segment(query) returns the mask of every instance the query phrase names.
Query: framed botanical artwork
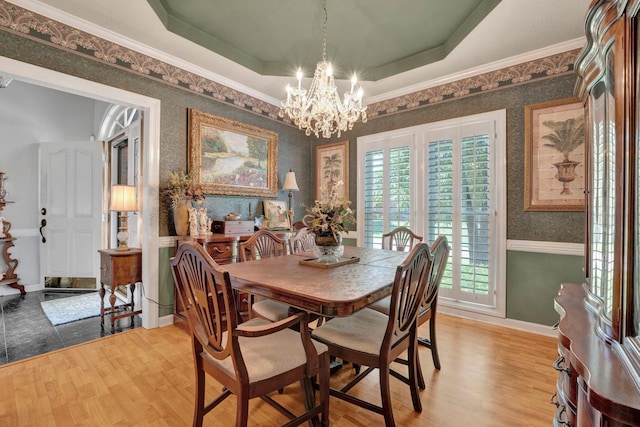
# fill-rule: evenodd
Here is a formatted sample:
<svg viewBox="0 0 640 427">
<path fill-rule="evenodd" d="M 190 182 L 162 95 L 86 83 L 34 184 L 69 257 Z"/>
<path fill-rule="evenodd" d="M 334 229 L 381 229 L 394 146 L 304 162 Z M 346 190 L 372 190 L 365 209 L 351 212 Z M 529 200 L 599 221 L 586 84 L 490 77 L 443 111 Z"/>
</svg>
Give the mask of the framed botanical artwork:
<svg viewBox="0 0 640 427">
<path fill-rule="evenodd" d="M 525 106 L 525 211 L 583 211 L 585 204 L 585 116 L 583 104 L 577 98 L 567 98 Z"/>
<path fill-rule="evenodd" d="M 268 130 L 193 109 L 188 110 L 189 172 L 206 194 L 274 197 L 277 193 L 278 134 Z"/>
<path fill-rule="evenodd" d="M 344 141 L 330 144 L 320 145 L 316 147 L 316 180 L 317 184 L 316 199 L 322 201 L 326 200 L 333 190 L 339 198 L 348 199 L 349 177 L 349 140 Z"/>
<path fill-rule="evenodd" d="M 290 229 L 290 225 L 288 212 L 286 202 L 281 200 L 265 200 L 263 202 L 264 214 L 263 227 L 271 230 L 277 230 Z"/>
</svg>

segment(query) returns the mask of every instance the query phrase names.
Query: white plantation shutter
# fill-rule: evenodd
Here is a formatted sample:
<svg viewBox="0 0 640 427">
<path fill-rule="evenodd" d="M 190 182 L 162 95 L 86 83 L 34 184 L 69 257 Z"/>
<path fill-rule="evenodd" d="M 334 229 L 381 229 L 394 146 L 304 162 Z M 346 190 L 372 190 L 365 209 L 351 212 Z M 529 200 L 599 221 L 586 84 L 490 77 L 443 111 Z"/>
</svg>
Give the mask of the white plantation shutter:
<svg viewBox="0 0 640 427">
<path fill-rule="evenodd" d="M 365 219 L 364 223 L 365 247 L 381 247 L 381 237 L 383 233 L 383 226 L 384 208 L 383 204 L 384 192 L 383 180 L 384 166 L 384 156 L 382 150 L 376 150 L 365 153 L 365 174 L 364 203 Z"/>
<path fill-rule="evenodd" d="M 361 176 L 364 187 L 361 199 L 364 210 L 363 216 L 359 223 L 364 229 L 364 247 L 381 248 L 383 234 L 399 226 L 411 226 L 413 215 L 412 200 L 411 165 L 412 159 L 411 152 L 415 151 L 412 136 L 405 135 L 382 141 L 373 141 L 365 145 L 363 154 L 364 158 Z"/>
<path fill-rule="evenodd" d="M 459 303 L 471 302 L 487 311 L 496 311 L 504 315 L 505 263 L 505 197 L 506 185 L 504 177 L 504 111 L 423 125 L 358 139 L 359 191 L 358 206 L 362 206 L 364 212 L 358 211 L 358 229 L 366 247 L 380 247 L 382 233 L 399 226 L 407 226 L 431 243 L 440 235 L 447 236 L 450 248 L 450 256 L 441 285 L 440 296 Z M 502 143 L 498 144 L 498 132 Z"/>
<path fill-rule="evenodd" d="M 493 122 L 485 122 L 466 124 L 427 131 L 423 137 L 427 176 L 425 186 L 427 190 L 427 241 L 432 242 L 440 235 L 446 236 L 450 246 L 450 259 L 441 284 L 441 295 L 470 302 L 490 305 L 494 304 L 494 282 L 490 274 L 491 251 L 492 205 L 492 164 L 491 141 L 495 134 Z"/>
</svg>

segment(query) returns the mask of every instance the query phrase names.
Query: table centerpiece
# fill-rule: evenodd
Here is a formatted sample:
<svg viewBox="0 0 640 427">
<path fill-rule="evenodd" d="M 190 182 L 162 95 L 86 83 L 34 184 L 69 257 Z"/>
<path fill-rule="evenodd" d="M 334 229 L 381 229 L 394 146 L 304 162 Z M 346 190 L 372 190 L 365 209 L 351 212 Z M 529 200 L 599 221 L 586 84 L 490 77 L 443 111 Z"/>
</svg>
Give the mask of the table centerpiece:
<svg viewBox="0 0 640 427">
<path fill-rule="evenodd" d="M 308 232 L 314 234 L 315 244 L 313 251 L 315 257 L 319 262 L 326 263 L 337 262 L 344 253 L 344 248 L 342 244 L 342 232 L 348 232 L 348 226 L 356 223 L 354 213 L 350 207 L 351 201 L 338 197 L 333 187 L 326 201 L 316 200 L 312 207 L 307 207 L 307 214 L 303 217 L 303 221 L 308 228 Z"/>
</svg>

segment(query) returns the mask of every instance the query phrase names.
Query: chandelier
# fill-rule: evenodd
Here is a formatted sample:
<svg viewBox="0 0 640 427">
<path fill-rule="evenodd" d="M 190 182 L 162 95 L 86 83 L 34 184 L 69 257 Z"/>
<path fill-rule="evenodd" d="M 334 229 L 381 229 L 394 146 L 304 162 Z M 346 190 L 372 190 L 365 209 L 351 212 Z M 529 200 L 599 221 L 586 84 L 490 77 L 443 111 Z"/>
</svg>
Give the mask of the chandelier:
<svg viewBox="0 0 640 427">
<path fill-rule="evenodd" d="M 341 100 L 334 81 L 331 64 L 326 60 L 326 47 L 327 15 L 326 0 L 323 0 L 324 19 L 322 48 L 323 52 L 322 61 L 318 62 L 311 85 L 308 91 L 301 86 L 302 72 L 299 68 L 296 76 L 298 81 L 297 88 L 293 88 L 287 85 L 287 100 L 282 102 L 282 106 L 279 116 L 284 117 L 285 112 L 294 123 L 309 137 L 313 132 L 317 138 L 320 134 L 325 138 L 330 138 L 335 132 L 339 138 L 342 132 L 352 129 L 355 122 L 362 118 L 363 123 L 367 122 L 366 107 L 362 105 L 362 89 L 354 90 L 357 80 L 355 73 L 351 80 L 351 89 L 343 95 L 345 100 Z"/>
</svg>

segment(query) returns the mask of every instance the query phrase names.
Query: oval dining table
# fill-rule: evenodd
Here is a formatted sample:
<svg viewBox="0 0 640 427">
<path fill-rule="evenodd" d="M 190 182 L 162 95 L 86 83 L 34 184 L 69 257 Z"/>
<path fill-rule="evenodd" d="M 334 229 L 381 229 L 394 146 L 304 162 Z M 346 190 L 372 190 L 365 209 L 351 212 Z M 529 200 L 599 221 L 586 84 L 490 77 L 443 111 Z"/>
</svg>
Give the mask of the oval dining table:
<svg viewBox="0 0 640 427">
<path fill-rule="evenodd" d="M 231 277 L 233 286 L 236 290 L 273 299 L 297 308 L 328 317 L 347 316 L 390 294 L 397 266 L 403 262 L 409 253 L 387 250 L 346 246 L 340 263 L 333 265 L 314 264 L 312 251 L 231 264 L 224 265 Z"/>
</svg>

